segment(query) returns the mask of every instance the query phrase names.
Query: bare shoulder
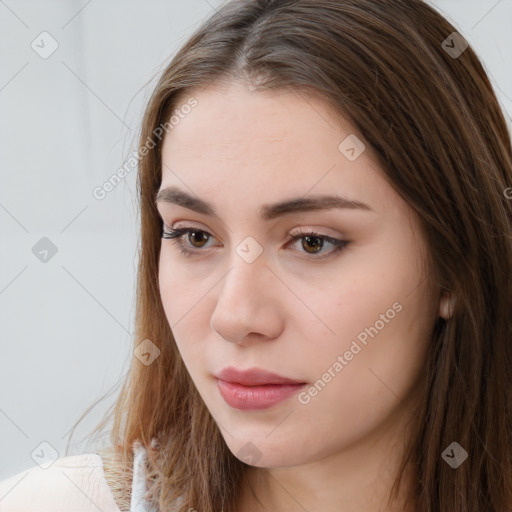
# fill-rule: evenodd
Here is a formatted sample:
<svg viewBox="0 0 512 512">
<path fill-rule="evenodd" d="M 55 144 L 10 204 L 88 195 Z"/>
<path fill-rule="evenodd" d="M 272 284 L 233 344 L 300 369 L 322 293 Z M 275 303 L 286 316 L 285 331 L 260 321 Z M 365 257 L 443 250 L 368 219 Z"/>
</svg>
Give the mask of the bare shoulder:
<svg viewBox="0 0 512 512">
<path fill-rule="evenodd" d="M 0 512 L 97 512 L 99 508 L 104 512 L 120 512 L 106 479 L 104 470 L 102 457 L 95 452 L 58 458 L 46 470 L 39 466 L 34 466 L 24 471 L 18 473 L 0 482 Z"/>
</svg>

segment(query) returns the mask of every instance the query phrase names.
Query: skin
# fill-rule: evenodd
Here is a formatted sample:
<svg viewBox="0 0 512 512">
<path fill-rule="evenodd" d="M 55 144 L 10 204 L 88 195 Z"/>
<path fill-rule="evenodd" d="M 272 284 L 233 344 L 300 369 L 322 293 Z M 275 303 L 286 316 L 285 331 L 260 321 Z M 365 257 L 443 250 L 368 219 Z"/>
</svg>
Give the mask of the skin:
<svg viewBox="0 0 512 512">
<path fill-rule="evenodd" d="M 199 103 L 165 138 L 162 150 L 162 188 L 173 185 L 213 204 L 220 218 L 201 214 L 178 205 L 159 202 L 158 207 L 166 228 L 189 227 L 209 233 L 209 238 L 182 236 L 183 243 L 196 252 L 191 256 L 183 256 L 173 240 L 162 239 L 159 268 L 159 283 L 164 309 L 186 367 L 233 455 L 250 442 L 258 449 L 240 499 L 239 510 L 321 511 L 384 511 L 414 409 L 418 403 L 425 358 L 436 317 L 449 315 L 449 301 L 430 282 L 425 262 L 427 253 L 414 212 L 387 182 L 367 143 L 365 151 L 352 162 L 337 147 L 348 135 L 357 133 L 347 120 L 335 114 L 321 99 L 310 94 L 253 92 L 246 84 L 218 83 L 191 94 Z M 230 407 L 220 395 L 214 374 L 228 365 L 243 369 L 258 367 L 313 385 L 331 368 L 331 379 L 307 404 L 294 396 L 266 410 L 242 411 Z M 334 193 L 367 203 L 373 211 L 342 209 L 297 213 L 269 221 L 258 216 L 260 206 L 291 198 Z M 402 307 L 354 357 L 336 373 L 332 368 L 339 355 L 344 355 L 365 327 L 373 326 L 396 302 Z M 350 242 L 339 253 L 326 241 L 318 254 L 303 238 L 290 242 L 290 236 L 311 231 Z M 247 236 L 253 237 L 264 251 L 250 264 L 235 251 Z"/>
</svg>

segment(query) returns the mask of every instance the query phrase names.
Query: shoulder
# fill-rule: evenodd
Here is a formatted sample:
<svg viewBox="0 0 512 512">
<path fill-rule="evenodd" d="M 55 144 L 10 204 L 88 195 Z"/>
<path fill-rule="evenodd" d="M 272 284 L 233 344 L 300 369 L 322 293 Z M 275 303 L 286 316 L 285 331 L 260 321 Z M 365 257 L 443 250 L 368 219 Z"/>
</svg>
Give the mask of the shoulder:
<svg viewBox="0 0 512 512">
<path fill-rule="evenodd" d="M 0 482 L 0 512 L 96 512 L 100 510 L 104 512 L 120 512 L 106 479 L 101 456 L 96 453 L 82 454 L 62 457 L 54 461 L 51 466 L 46 469 L 35 466 L 14 475 Z"/>
</svg>

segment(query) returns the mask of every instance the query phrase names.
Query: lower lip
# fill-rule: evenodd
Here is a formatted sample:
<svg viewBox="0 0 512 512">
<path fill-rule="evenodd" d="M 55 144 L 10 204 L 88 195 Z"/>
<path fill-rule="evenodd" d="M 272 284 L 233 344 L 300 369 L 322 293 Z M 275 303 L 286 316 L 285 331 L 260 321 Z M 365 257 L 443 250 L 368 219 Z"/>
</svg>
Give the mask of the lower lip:
<svg viewBox="0 0 512 512">
<path fill-rule="evenodd" d="M 255 410 L 268 408 L 284 400 L 297 393 L 306 384 L 275 384 L 252 386 L 246 386 L 217 379 L 218 387 L 221 394 L 227 404 L 234 408 L 241 410 Z"/>
</svg>

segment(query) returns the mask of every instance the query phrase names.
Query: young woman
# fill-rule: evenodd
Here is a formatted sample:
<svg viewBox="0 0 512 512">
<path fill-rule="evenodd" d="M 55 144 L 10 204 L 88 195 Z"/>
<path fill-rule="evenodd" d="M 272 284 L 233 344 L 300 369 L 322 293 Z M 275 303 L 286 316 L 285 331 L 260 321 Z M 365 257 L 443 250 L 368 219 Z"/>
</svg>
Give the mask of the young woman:
<svg viewBox="0 0 512 512">
<path fill-rule="evenodd" d="M 234 0 L 221 8 L 190 38 L 161 76 L 145 112 L 139 148 L 141 237 L 134 360 L 114 413 L 113 450 L 64 458 L 26 484 L 24 492 L 9 491 L 4 510 L 28 509 L 27 502 L 64 504 L 68 492 L 88 496 L 82 510 L 140 510 L 217 512 L 306 511 L 506 512 L 512 509 L 511 427 L 512 297 L 512 153 L 510 133 L 482 65 L 462 36 L 437 12 L 421 0 Z M 75 491 L 56 488 L 66 469 L 73 471 Z M 16 483 L 14 477 L 0 486 L 4 494 Z"/>
</svg>

